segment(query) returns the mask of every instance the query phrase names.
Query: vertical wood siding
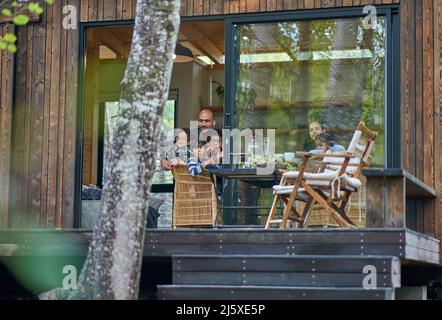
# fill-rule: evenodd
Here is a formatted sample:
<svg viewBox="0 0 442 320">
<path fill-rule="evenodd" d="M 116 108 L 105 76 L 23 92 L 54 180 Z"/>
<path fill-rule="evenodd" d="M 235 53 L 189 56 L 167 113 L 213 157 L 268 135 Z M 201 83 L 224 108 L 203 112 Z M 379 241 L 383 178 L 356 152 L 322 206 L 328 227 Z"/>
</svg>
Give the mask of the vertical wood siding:
<svg viewBox="0 0 442 320">
<path fill-rule="evenodd" d="M 433 20 L 435 29 L 433 33 L 434 43 L 434 103 L 434 124 L 435 132 L 434 141 L 435 147 L 434 151 L 435 161 L 435 182 L 435 187 L 438 193 L 438 201 L 435 206 L 435 218 L 436 232 L 439 239 L 442 235 L 442 201 L 441 197 L 442 191 L 442 163 L 441 165 L 442 157 L 441 149 L 442 137 L 442 1 L 436 0 L 434 2 Z"/>
<path fill-rule="evenodd" d="M 399 3 L 400 0 L 181 0 L 181 16 L 187 16 L 216 15 L 242 13 L 282 11 L 287 10 L 320 9 L 322 8 L 345 7 Z M 134 16 L 135 0 L 81 0 L 81 22 L 96 21 L 103 21 L 132 19 Z"/>
<path fill-rule="evenodd" d="M 73 226 L 75 149 L 76 145 L 76 131 L 79 30 L 66 30 L 62 28 L 62 9 L 64 5 L 74 5 L 80 8 L 80 0 L 61 0 L 46 9 L 41 21 L 17 30 L 19 50 L 16 55 L 16 66 L 15 103 L 13 113 L 13 126 L 11 157 L 9 209 L 12 219 L 7 223 L 16 228 L 41 227 L 45 228 L 62 227 L 69 228 Z"/>
<path fill-rule="evenodd" d="M 435 43 L 439 42 L 437 29 L 440 24 L 441 17 L 437 10 L 440 5 L 440 1 L 426 0 L 419 1 L 409 0 L 401 0 L 401 106 L 402 140 L 402 166 L 424 182 L 439 191 L 441 187 L 440 182 L 440 137 L 441 133 L 438 117 L 440 110 L 440 102 L 436 94 L 440 89 L 438 75 L 435 71 L 440 63 L 440 52 L 435 51 Z M 439 237 L 441 229 L 439 220 L 441 205 L 439 200 L 431 202 L 415 201 L 413 210 L 415 215 L 414 223 L 418 231 Z"/>
<path fill-rule="evenodd" d="M 13 79 L 14 55 L 2 50 L 0 53 L 0 184 L 1 188 L 0 197 L 0 228 L 3 228 L 7 226 L 8 218 L 8 205 L 10 176 L 10 160 L 12 120 L 12 105 Z M 0 26 L 0 35 L 4 35 L 5 33 L 14 31 L 14 27 L 9 25 Z"/>
</svg>

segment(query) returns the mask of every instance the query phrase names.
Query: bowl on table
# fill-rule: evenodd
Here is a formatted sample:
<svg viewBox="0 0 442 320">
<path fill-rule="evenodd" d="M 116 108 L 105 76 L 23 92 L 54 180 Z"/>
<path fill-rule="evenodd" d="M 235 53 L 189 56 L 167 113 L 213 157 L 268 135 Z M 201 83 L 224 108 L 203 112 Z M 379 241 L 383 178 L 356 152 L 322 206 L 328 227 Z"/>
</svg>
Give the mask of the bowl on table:
<svg viewBox="0 0 442 320">
<path fill-rule="evenodd" d="M 284 153 L 284 158 L 285 162 L 289 162 L 287 163 L 293 162 L 295 161 L 296 155 L 294 152 L 288 152 Z"/>
<path fill-rule="evenodd" d="M 275 161 L 278 163 L 283 163 L 284 161 L 284 154 L 274 154 Z"/>
</svg>

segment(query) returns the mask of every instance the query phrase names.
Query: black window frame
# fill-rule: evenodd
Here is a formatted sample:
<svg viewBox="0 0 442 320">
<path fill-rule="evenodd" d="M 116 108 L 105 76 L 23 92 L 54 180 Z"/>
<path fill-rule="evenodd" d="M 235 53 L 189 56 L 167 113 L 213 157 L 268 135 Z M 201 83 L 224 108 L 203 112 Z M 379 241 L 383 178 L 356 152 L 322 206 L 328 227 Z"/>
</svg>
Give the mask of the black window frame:
<svg viewBox="0 0 442 320">
<path fill-rule="evenodd" d="M 129 20 L 108 21 L 90 22 L 79 23 L 79 50 L 78 85 L 77 97 L 78 105 L 76 121 L 76 149 L 75 162 L 74 205 L 74 224 L 72 228 L 77 229 L 81 228 L 82 205 L 82 198 L 83 158 L 83 142 L 84 124 L 85 92 L 86 90 L 85 83 L 87 51 L 87 32 L 89 28 L 105 27 L 134 26 L 134 19 Z M 174 189 L 174 184 L 157 184 L 152 186 L 151 193 L 172 193 Z M 177 124 L 177 110 L 179 93 L 177 89 L 170 89 L 171 95 L 176 95 L 175 104 L 175 128 Z M 102 169 L 103 165 L 102 160 L 97 162 L 98 169 Z M 100 103 L 99 122 L 104 114 L 101 111 L 102 107 Z"/>
</svg>

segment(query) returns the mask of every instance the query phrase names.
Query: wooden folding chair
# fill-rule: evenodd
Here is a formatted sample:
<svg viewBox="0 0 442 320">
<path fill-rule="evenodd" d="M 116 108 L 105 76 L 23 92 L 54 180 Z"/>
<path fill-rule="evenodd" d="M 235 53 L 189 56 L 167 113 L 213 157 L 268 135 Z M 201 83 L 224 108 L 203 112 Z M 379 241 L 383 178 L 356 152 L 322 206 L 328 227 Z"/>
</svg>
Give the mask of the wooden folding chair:
<svg viewBox="0 0 442 320">
<path fill-rule="evenodd" d="M 379 134 L 367 128 L 364 123 L 360 121 L 347 151 L 341 154 L 320 154 L 298 153 L 303 159 L 298 171 L 288 172 L 283 174 L 280 184 L 274 187 L 274 199 L 266 225 L 266 229 L 276 224 L 281 228 L 287 228 L 290 224 L 302 228 L 306 227 L 310 210 L 314 206 L 319 206 L 336 221 L 340 227 L 355 228 L 355 223 L 345 214 L 345 208 L 352 194 L 357 191 L 361 186 L 360 176 L 363 168 L 369 166 L 369 157 Z M 320 170 L 316 173 L 306 172 L 306 167 L 310 160 L 322 160 Z M 284 207 L 282 219 L 275 219 L 278 205 L 282 201 Z M 303 212 L 299 212 L 295 206 L 296 201 L 306 202 Z"/>
</svg>

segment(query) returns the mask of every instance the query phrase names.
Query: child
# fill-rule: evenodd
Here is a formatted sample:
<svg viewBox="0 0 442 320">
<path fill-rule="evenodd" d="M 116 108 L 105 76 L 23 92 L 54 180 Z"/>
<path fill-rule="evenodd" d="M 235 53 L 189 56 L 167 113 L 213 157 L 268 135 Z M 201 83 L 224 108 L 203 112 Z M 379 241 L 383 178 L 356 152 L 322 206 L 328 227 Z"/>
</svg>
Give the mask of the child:
<svg viewBox="0 0 442 320">
<path fill-rule="evenodd" d="M 336 143 L 334 136 L 329 133 L 320 133 L 317 137 L 315 141 L 316 148 L 315 149 L 310 151 L 309 153 L 317 154 L 320 153 L 326 153 L 329 151 L 334 153 L 335 152 L 342 152 L 346 150 L 343 146 Z"/>
<path fill-rule="evenodd" d="M 172 167 L 180 165 L 186 165 L 187 161 L 192 156 L 190 150 L 188 146 L 189 142 L 189 137 L 188 130 L 182 129 L 175 137 L 174 141 L 174 145 L 169 148 L 166 152 L 163 158 L 169 161 Z"/>
<path fill-rule="evenodd" d="M 220 134 L 211 136 L 209 142 L 201 148 L 201 160 L 204 168 L 205 167 L 212 165 L 216 165 L 221 163 L 222 151 Z"/>
<path fill-rule="evenodd" d="M 219 134 L 211 136 L 209 142 L 200 148 L 196 148 L 193 152 L 193 157 L 189 157 L 188 166 L 189 171 L 193 176 L 200 174 L 203 170 L 209 166 L 220 164 L 222 155 L 221 148 L 221 139 Z"/>
</svg>

